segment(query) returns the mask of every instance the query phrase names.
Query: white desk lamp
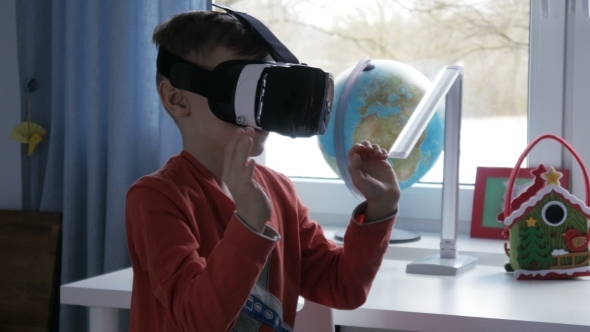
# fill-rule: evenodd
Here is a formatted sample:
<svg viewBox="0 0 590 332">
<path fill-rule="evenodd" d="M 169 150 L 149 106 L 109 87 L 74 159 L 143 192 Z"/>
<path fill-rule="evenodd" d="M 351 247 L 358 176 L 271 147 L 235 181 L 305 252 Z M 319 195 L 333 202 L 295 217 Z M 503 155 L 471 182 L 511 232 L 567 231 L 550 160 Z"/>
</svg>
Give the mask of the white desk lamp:
<svg viewBox="0 0 590 332">
<path fill-rule="evenodd" d="M 389 153 L 389 158 L 406 159 L 429 122 L 444 96 L 445 102 L 444 166 L 442 196 L 442 226 L 441 233 L 440 254 L 426 257 L 408 264 L 405 272 L 419 274 L 453 276 L 474 268 L 477 260 L 475 257 L 457 255 L 457 213 L 459 186 L 459 151 L 462 103 L 462 91 L 463 69 L 458 66 L 446 66 L 439 73 L 433 83 L 432 87 L 423 98 L 399 135 Z"/>
</svg>

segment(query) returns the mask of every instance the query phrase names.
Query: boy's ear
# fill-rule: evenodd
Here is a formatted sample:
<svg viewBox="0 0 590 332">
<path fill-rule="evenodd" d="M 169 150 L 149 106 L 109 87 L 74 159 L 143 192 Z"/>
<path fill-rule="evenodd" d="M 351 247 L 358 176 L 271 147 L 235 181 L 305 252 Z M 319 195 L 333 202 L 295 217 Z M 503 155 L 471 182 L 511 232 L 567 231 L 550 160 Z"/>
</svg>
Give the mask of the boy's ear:
<svg viewBox="0 0 590 332">
<path fill-rule="evenodd" d="M 189 104 L 184 95 L 180 90 L 172 86 L 169 80 L 164 80 L 160 82 L 158 88 L 158 92 L 164 106 L 168 111 L 174 118 L 181 118 L 186 117 L 190 115 L 190 109 Z"/>
</svg>

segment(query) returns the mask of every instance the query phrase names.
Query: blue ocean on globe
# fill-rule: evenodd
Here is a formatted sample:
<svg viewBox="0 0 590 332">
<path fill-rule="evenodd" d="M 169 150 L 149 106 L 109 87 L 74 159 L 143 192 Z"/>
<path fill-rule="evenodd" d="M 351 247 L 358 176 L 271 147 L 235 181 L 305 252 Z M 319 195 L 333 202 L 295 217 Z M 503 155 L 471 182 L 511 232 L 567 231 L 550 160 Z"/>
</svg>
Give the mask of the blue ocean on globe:
<svg viewBox="0 0 590 332">
<path fill-rule="evenodd" d="M 391 60 L 372 60 L 373 69 L 362 72 L 354 84 L 350 97 L 346 102 L 344 122 L 344 142 L 346 151 L 356 143 L 366 140 L 377 144 L 386 149 L 390 148 L 420 101 L 432 84 L 428 78 L 416 69 L 403 63 Z M 433 166 L 442 152 L 443 146 L 444 130 L 443 125 L 444 109 L 442 105 L 432 118 L 407 159 L 388 159 L 395 171 L 402 189 L 409 187 L 419 181 Z M 325 133 L 318 137 L 318 143 L 325 160 L 334 172 L 340 176 L 335 156 L 334 133 L 336 115 L 332 114 L 330 123 Z M 340 96 L 344 85 L 353 68 L 353 66 L 336 77 L 335 84 L 333 112 L 337 111 Z"/>
</svg>

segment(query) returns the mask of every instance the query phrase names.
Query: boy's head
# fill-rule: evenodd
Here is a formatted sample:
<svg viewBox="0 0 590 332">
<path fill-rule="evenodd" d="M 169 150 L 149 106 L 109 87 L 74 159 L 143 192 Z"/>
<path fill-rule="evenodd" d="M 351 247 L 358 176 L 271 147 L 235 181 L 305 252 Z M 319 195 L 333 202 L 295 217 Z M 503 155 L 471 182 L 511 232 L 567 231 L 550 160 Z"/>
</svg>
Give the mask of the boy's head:
<svg viewBox="0 0 590 332">
<path fill-rule="evenodd" d="M 155 28 L 152 39 L 157 48 L 163 47 L 178 56 L 210 70 L 218 63 L 214 57 L 216 51 L 220 48 L 225 48 L 237 58 L 246 58 L 263 59 L 268 55 L 265 47 L 233 16 L 225 13 L 210 11 L 190 11 L 175 15 L 167 21 L 160 24 Z M 164 79 L 163 75 L 157 74 L 157 83 Z"/>
<path fill-rule="evenodd" d="M 259 42 L 250 31 L 246 30 L 238 19 L 229 14 L 211 11 L 191 11 L 178 14 L 156 27 L 152 38 L 157 47 L 163 47 L 174 54 L 203 68 L 211 70 L 218 64 L 225 61 L 238 59 L 259 60 L 269 59 L 265 46 Z M 191 150 L 192 148 L 205 149 L 212 153 L 223 150 L 229 138 L 239 127 L 219 120 L 210 110 L 206 98 L 191 92 L 175 88 L 170 83 L 163 75 L 157 73 L 156 78 L 158 91 L 163 105 L 176 122 L 182 135 L 184 148 Z M 259 155 L 262 151 L 268 132 L 256 130 L 252 155 Z"/>
</svg>

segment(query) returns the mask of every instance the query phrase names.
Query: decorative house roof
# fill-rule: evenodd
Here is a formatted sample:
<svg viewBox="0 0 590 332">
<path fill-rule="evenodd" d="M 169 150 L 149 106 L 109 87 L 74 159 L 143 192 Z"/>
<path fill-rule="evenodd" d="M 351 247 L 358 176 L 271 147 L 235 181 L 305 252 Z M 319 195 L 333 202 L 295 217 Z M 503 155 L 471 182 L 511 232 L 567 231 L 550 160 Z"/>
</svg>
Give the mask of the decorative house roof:
<svg viewBox="0 0 590 332">
<path fill-rule="evenodd" d="M 534 177 L 534 181 L 532 185 L 527 188 L 524 192 L 510 202 L 511 206 L 511 211 L 515 211 L 519 209 L 523 203 L 527 202 L 531 198 L 538 192 L 544 188 L 546 184 L 546 180 L 541 176 L 547 172 L 547 168 L 542 164 L 541 164 L 534 170 L 530 172 Z M 497 218 L 498 221 L 503 222 L 505 221 L 504 211 L 502 211 Z"/>
<path fill-rule="evenodd" d="M 511 206 L 514 209 L 510 216 L 503 221 L 504 226 L 511 227 L 514 223 L 514 221 L 527 214 L 531 209 L 535 207 L 537 203 L 550 193 L 554 192 L 587 217 L 590 218 L 590 208 L 586 206 L 585 202 L 580 200 L 571 194 L 559 184 L 559 180 L 563 174 L 555 171 L 552 166 L 549 171 L 541 173 L 536 171 L 541 170 L 541 166 L 531 173 L 536 176 L 534 183 L 522 194 L 514 200 Z M 518 205 L 514 204 L 515 200 L 519 200 Z M 543 187 L 538 186 L 543 182 Z"/>
</svg>

